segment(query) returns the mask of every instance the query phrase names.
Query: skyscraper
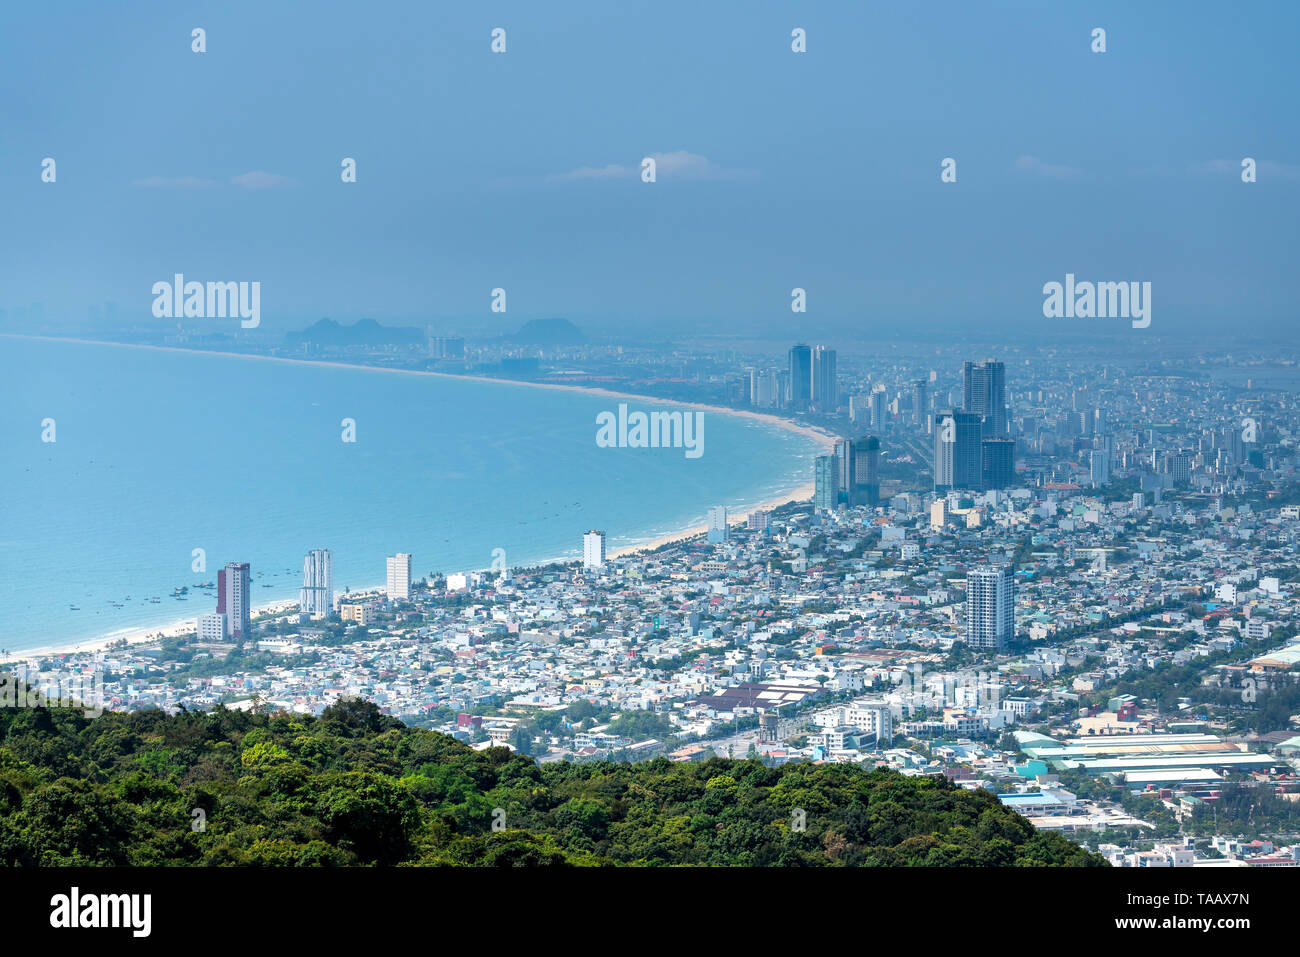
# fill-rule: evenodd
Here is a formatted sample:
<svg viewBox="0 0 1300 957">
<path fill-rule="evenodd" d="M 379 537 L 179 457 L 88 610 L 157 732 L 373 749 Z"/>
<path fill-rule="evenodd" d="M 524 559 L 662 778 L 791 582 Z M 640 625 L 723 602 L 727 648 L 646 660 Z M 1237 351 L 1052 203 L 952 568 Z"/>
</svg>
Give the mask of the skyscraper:
<svg viewBox="0 0 1300 957">
<path fill-rule="evenodd" d="M 434 336 L 430 335 L 428 339 L 428 353 L 431 358 L 442 359 L 463 359 L 465 355 L 465 341 L 463 337 L 441 336 Z"/>
<path fill-rule="evenodd" d="M 851 507 L 857 503 L 856 490 L 856 443 L 850 439 L 843 439 L 836 442 L 835 446 L 837 502 L 841 502 Z"/>
<path fill-rule="evenodd" d="M 601 530 L 591 530 L 584 534 L 583 543 L 583 568 L 588 569 L 602 569 L 605 559 L 605 532 Z"/>
<path fill-rule="evenodd" d="M 1164 454 L 1163 465 L 1163 472 L 1170 476 L 1171 483 L 1175 485 L 1186 485 L 1190 479 L 1191 461 L 1191 456 L 1188 452 L 1180 450 L 1178 451 L 1169 451 Z"/>
<path fill-rule="evenodd" d="M 1013 485 L 1015 480 L 1014 461 L 1014 440 L 1009 438 L 989 438 L 981 440 L 981 487 L 986 490 L 1007 488 Z"/>
<path fill-rule="evenodd" d="M 791 348 L 788 355 L 789 364 L 788 377 L 790 406 L 799 410 L 807 410 L 812 398 L 812 350 L 808 345 L 800 343 Z"/>
<path fill-rule="evenodd" d="M 922 427 L 927 421 L 929 400 L 929 382 L 925 379 L 919 379 L 914 382 L 913 407 L 913 423 Z"/>
<path fill-rule="evenodd" d="M 966 622 L 966 643 L 972 648 L 1001 650 L 1014 636 L 1014 616 L 1015 588 L 1012 569 L 1005 565 L 971 568 L 967 577 Z"/>
<path fill-rule="evenodd" d="M 818 510 L 834 510 L 838 499 L 838 457 L 834 455 L 824 455 L 814 458 L 814 508 Z"/>
<path fill-rule="evenodd" d="M 407 553 L 399 553 L 386 558 L 386 594 L 390 600 L 407 600 L 410 596 L 410 583 L 412 575 L 412 556 Z"/>
<path fill-rule="evenodd" d="M 934 424 L 934 460 L 933 471 L 936 490 L 960 489 L 973 490 L 980 489 L 982 482 L 981 436 L 980 415 L 976 412 L 946 409 L 936 413 Z"/>
<path fill-rule="evenodd" d="M 813 348 L 812 356 L 812 379 L 811 400 L 813 405 L 823 412 L 833 413 L 838 405 L 837 377 L 837 351 L 820 345 Z"/>
<path fill-rule="evenodd" d="M 849 396 L 849 413 L 850 421 L 856 425 L 870 424 L 870 409 L 871 399 L 869 394 L 856 393 Z"/>
<path fill-rule="evenodd" d="M 1090 483 L 1093 488 L 1104 487 L 1110 483 L 1110 465 L 1109 456 L 1103 449 L 1095 448 L 1090 453 L 1089 461 L 1090 477 Z"/>
<path fill-rule="evenodd" d="M 876 386 L 871 395 L 872 426 L 877 432 L 881 432 L 885 428 L 887 417 L 887 393 L 883 384 Z"/>
<path fill-rule="evenodd" d="M 315 620 L 323 619 L 331 613 L 333 604 L 332 561 L 332 554 L 329 549 L 313 549 L 305 555 L 303 567 L 303 583 L 300 593 L 300 610 Z"/>
<path fill-rule="evenodd" d="M 217 613 L 224 616 L 226 636 L 240 640 L 250 635 L 251 599 L 251 572 L 249 563 L 238 563 L 230 562 L 218 573 L 218 596 Z"/>
<path fill-rule="evenodd" d="M 1094 446 L 1089 459 L 1091 487 L 1102 487 L 1110 484 L 1114 455 L 1114 440 L 1112 435 L 1108 434 L 1094 436 L 1093 444 Z"/>
<path fill-rule="evenodd" d="M 879 480 L 878 476 L 880 452 L 880 440 L 874 436 L 865 436 L 854 442 L 854 458 L 853 481 L 854 493 L 853 500 L 855 504 L 875 507 L 879 502 Z"/>
<path fill-rule="evenodd" d="M 963 363 L 963 378 L 964 382 L 963 411 L 979 413 L 982 421 L 982 437 L 993 438 L 1003 438 L 1007 432 L 1005 384 L 1005 367 L 1003 362 L 987 359 L 977 363 L 967 362 Z"/>
<path fill-rule="evenodd" d="M 727 510 L 726 506 L 711 506 L 707 514 L 707 540 L 711 543 L 721 543 L 728 540 L 728 531 Z"/>
</svg>

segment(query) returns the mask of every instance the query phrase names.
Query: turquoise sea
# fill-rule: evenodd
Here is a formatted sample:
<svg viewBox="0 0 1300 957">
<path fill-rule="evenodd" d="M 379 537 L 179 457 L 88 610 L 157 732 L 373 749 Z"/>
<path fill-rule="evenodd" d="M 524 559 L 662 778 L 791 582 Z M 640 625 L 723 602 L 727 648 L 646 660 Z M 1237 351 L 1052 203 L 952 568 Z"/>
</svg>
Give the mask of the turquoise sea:
<svg viewBox="0 0 1300 957">
<path fill-rule="evenodd" d="M 487 568 L 500 547 L 510 567 L 580 556 L 583 531 L 603 527 L 611 550 L 702 522 L 709 505 L 726 504 L 740 510 L 809 480 L 817 444 L 804 436 L 744 418 L 705 412 L 704 455 L 687 459 L 683 449 L 601 449 L 595 442 L 597 413 L 616 410 L 619 400 L 565 391 L 385 372 L 93 344 L 0 338 L 0 375 L 3 494 L 0 503 L 0 647 L 10 651 L 101 637 L 115 631 L 165 625 L 215 609 L 215 589 L 197 590 L 228 561 L 249 561 L 254 574 L 254 606 L 297 597 L 304 553 L 315 546 L 333 549 L 335 590 L 372 588 L 383 583 L 386 554 L 412 552 L 415 576 Z M 673 409 L 672 404 L 626 400 L 632 410 Z M 356 442 L 341 440 L 345 417 L 356 422 Z M 205 550 L 206 571 L 192 571 L 193 551 Z M 54 419 L 54 443 L 41 441 L 46 419 Z"/>
</svg>

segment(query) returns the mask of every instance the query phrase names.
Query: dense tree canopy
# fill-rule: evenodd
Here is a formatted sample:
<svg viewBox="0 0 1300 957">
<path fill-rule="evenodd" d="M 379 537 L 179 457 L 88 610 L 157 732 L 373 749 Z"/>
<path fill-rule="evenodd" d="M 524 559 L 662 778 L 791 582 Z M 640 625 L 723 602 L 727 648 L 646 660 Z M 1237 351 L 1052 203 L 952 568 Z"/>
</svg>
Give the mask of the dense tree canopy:
<svg viewBox="0 0 1300 957">
<path fill-rule="evenodd" d="M 343 701 L 316 718 L 231 711 L 107 713 L 91 721 L 77 710 L 0 710 L 0 863 L 27 865 L 490 865 L 1097 865 L 1103 861 L 1058 835 L 1042 833 L 986 793 L 959 790 L 940 778 L 916 778 L 853 766 L 797 764 L 774 769 L 755 761 L 542 764 L 499 747 L 477 752 L 455 739 L 384 716 L 368 701 Z"/>
</svg>

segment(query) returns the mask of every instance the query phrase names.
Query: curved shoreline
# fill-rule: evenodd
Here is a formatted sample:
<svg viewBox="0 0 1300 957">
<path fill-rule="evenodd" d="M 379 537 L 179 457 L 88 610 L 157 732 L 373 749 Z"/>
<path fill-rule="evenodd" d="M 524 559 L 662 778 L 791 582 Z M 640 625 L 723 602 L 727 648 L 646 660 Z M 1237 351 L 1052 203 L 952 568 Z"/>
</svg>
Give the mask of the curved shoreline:
<svg viewBox="0 0 1300 957">
<path fill-rule="evenodd" d="M 816 426 L 801 424 L 776 415 L 753 411 L 611 390 L 600 387 L 523 381 L 497 377 L 389 367 L 320 359 L 305 359 L 199 349 L 63 337 L 0 333 L 0 338 L 93 345 L 294 364 L 298 365 L 412 375 L 540 389 L 558 390 L 612 398 L 627 399 L 723 414 L 757 421 L 803 435 L 831 449 L 839 437 Z"/>
<path fill-rule="evenodd" d="M 528 388 L 549 389 L 709 412 L 747 419 L 803 436 L 830 450 L 839 437 L 815 426 L 801 424 L 772 414 L 693 402 L 680 401 L 590 386 L 530 382 L 494 377 L 387 367 L 329 360 L 305 359 L 77 338 L 0 333 L 0 338 L 106 346 L 228 358 L 268 361 L 319 367 L 423 376 Z M 103 651 L 117 642 L 126 641 L 128 645 L 141 644 L 194 631 L 195 624 L 192 616 L 169 624 L 122 628 L 105 635 L 78 641 L 10 651 L 0 658 L 0 663 L 13 663 L 40 657 L 88 654 Z M 698 524 L 659 535 L 647 541 L 624 546 L 609 553 L 609 558 L 619 558 L 693 538 L 706 532 L 707 524 Z M 749 511 L 771 509 L 792 502 L 811 500 L 814 484 L 806 482 L 751 506 L 739 505 Z M 272 611 L 282 611 L 299 603 L 295 600 L 280 599 L 252 609 L 253 617 Z M 555 558 L 535 563 L 539 565 L 558 564 L 575 559 Z M 744 517 L 729 518 L 729 524 L 743 523 Z"/>
</svg>

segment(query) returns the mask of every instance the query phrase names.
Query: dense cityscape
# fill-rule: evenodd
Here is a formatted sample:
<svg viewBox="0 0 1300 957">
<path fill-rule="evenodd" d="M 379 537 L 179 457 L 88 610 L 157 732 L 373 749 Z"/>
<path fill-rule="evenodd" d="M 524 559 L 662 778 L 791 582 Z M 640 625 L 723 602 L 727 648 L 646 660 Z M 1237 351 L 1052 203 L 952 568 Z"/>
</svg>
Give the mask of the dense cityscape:
<svg viewBox="0 0 1300 957">
<path fill-rule="evenodd" d="M 236 708 L 317 715 L 337 702 L 360 696 L 407 723 L 440 731 L 478 748 L 505 747 L 543 762 L 752 757 L 772 767 L 801 762 L 858 764 L 990 791 L 1040 829 L 1065 833 L 1120 866 L 1293 866 L 1300 863 L 1300 713 L 1297 539 L 1300 526 L 1295 395 L 1251 381 L 1276 366 L 1239 358 L 1234 380 L 1196 375 L 1196 363 L 963 360 L 933 367 L 898 359 L 886 372 L 837 367 L 837 349 L 797 344 L 778 362 L 728 354 L 711 374 L 673 376 L 666 397 L 755 408 L 811 425 L 826 435 L 827 452 L 812 463 L 813 498 L 740 514 L 710 501 L 706 532 L 635 553 L 608 555 L 605 530 L 574 529 L 582 559 L 535 567 L 509 568 L 505 542 L 489 568 L 418 571 L 418 555 L 388 555 L 380 591 L 336 591 L 328 547 L 305 555 L 300 602 L 255 611 L 251 595 L 259 570 L 234 560 L 195 590 L 216 600 L 187 630 L 85 653 L 44 655 L 26 662 L 25 679 L 54 696 L 69 675 L 94 675 L 108 710 Z M 638 380 L 644 355 L 615 360 L 603 350 L 535 347 L 526 378 L 593 380 L 613 389 Z M 465 341 L 435 335 L 403 352 L 354 346 L 339 351 L 348 361 L 501 373 L 465 360 Z M 678 357 L 682 370 L 709 360 Z"/>
<path fill-rule="evenodd" d="M 1300 869 L 1300 350 L 1296 311 L 1300 133 L 1293 100 L 1300 4 L 1267 2 L 1227 17 L 1221 3 L 746 3 L 171 3 L 0 5 L 0 70 L 9 92 L 0 160 L 0 448 L 0 911 L 26 947 L 238 937 L 268 947 L 368 946 L 444 899 L 456 905 L 429 937 L 491 941 L 503 914 L 520 933 L 578 926 L 585 939 L 635 943 L 646 903 L 675 942 L 775 945 L 775 927 L 885 926 L 922 939 L 1054 948 L 1159 946 L 1292 944 L 1287 871 Z"/>
</svg>

